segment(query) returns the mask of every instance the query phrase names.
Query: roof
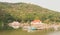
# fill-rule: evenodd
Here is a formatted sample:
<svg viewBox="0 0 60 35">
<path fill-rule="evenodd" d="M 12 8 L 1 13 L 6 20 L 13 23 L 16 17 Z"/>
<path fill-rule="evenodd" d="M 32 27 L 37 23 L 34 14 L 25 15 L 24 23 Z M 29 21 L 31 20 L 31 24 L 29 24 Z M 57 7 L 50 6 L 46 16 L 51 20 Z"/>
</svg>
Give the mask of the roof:
<svg viewBox="0 0 60 35">
<path fill-rule="evenodd" d="M 34 20 L 31 22 L 42 22 L 39 20 Z"/>
</svg>

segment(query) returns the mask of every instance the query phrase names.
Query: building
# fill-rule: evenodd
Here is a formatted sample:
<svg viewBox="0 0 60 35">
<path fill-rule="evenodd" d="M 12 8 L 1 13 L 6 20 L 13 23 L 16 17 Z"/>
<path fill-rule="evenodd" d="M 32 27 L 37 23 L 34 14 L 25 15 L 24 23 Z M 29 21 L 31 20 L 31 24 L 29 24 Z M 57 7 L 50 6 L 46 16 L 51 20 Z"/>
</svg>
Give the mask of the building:
<svg viewBox="0 0 60 35">
<path fill-rule="evenodd" d="M 15 29 L 18 29 L 20 27 L 20 23 L 16 21 L 13 22 L 8 24 L 9 26 Z"/>
<path fill-rule="evenodd" d="M 43 25 L 42 21 L 38 20 L 34 20 L 31 22 L 31 26 L 37 28 L 38 29 L 42 29 L 44 24 Z"/>
</svg>

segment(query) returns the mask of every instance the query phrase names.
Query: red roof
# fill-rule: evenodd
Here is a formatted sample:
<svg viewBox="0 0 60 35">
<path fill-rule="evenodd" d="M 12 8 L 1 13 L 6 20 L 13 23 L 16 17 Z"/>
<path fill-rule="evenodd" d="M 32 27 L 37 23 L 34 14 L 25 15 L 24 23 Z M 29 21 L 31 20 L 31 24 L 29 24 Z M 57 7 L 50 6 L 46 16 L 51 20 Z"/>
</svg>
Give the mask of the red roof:
<svg viewBox="0 0 60 35">
<path fill-rule="evenodd" d="M 34 22 L 42 22 L 39 20 L 33 20 L 35 21 L 31 21 Z"/>
</svg>

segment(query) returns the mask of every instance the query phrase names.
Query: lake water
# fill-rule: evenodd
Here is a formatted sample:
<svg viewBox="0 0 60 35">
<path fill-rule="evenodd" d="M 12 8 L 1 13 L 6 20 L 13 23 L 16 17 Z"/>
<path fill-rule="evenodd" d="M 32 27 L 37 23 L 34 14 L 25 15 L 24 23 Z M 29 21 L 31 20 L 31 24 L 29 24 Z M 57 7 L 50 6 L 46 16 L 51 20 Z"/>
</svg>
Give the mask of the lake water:
<svg viewBox="0 0 60 35">
<path fill-rule="evenodd" d="M 60 35 L 60 31 L 56 31 L 54 32 L 48 33 L 48 35 Z"/>
<path fill-rule="evenodd" d="M 0 35 L 60 35 L 60 31 L 48 30 L 41 30 L 33 32 L 29 32 L 22 30 L 18 30 L 20 29 L 16 30 L 4 30 L 0 31 Z"/>
</svg>

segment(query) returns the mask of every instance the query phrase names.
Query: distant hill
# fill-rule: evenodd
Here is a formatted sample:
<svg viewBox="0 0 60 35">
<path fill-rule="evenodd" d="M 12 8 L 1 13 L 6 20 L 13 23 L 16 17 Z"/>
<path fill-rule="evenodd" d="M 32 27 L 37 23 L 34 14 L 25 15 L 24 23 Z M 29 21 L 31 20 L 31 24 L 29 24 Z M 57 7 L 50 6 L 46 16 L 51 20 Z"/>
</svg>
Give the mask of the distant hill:
<svg viewBox="0 0 60 35">
<path fill-rule="evenodd" d="M 52 22 L 60 22 L 60 12 L 58 12 L 50 10 L 47 9 L 33 4 L 23 3 L 6 3 L 0 2 L 0 17 L 1 17 L 3 18 L 0 18 L 1 19 L 0 22 L 1 20 L 7 22 L 8 20 L 8 22 L 14 20 L 21 22 L 25 22 L 34 20 L 35 19 L 39 19 L 43 22 L 47 23 Z M 1 15 L 1 13 L 2 13 L 2 14 Z M 5 14 L 5 15 L 4 16 L 4 14 Z M 4 17 L 2 17 L 2 16 L 3 16 Z M 9 18 L 9 16 L 10 16 L 10 17 Z M 4 20 L 2 20 L 2 19 L 3 19 Z"/>
</svg>

